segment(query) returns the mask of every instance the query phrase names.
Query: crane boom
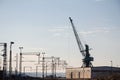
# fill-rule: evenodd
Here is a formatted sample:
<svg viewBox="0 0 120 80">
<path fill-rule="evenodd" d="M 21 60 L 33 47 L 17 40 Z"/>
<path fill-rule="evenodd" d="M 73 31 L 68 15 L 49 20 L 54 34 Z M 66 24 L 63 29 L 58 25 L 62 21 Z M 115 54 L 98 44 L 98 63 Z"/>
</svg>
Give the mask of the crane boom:
<svg viewBox="0 0 120 80">
<path fill-rule="evenodd" d="M 78 34 L 72 20 L 70 16 L 69 19 L 71 23 L 75 37 L 80 51 L 82 54 L 84 58 L 83 60 L 83 64 L 82 67 L 92 67 L 92 65 L 91 60 L 92 62 L 94 58 L 92 57 L 90 57 L 90 55 L 89 50 L 90 50 L 88 45 L 86 43 L 85 46 L 85 50 L 81 42 Z"/>
<path fill-rule="evenodd" d="M 85 56 L 84 49 L 84 48 L 81 42 L 77 32 L 72 20 L 71 17 L 69 17 L 73 30 L 75 36 L 79 49 L 83 56 Z"/>
</svg>

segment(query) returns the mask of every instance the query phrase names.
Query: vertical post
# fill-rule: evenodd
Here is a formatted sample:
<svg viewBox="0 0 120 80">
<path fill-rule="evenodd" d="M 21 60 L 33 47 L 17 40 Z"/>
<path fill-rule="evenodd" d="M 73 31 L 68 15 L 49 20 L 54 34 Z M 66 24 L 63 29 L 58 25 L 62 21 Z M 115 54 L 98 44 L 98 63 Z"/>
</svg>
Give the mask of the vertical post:
<svg viewBox="0 0 120 80">
<path fill-rule="evenodd" d="M 9 76 L 10 80 L 13 80 L 11 79 L 12 71 L 12 44 L 14 44 L 14 42 L 10 42 L 10 52 L 9 65 Z"/>
<path fill-rule="evenodd" d="M 47 61 L 46 64 L 46 78 L 47 76 L 47 69 L 48 65 L 47 67 Z"/>
<path fill-rule="evenodd" d="M 54 76 L 56 79 L 56 66 L 57 68 L 56 64 L 56 60 L 55 58 L 54 70 Z"/>
<path fill-rule="evenodd" d="M 54 79 L 54 56 L 50 57 L 52 58 L 52 76 Z"/>
<path fill-rule="evenodd" d="M 43 51 L 42 55 L 43 53 L 43 57 L 42 60 L 43 58 L 42 63 L 42 76 L 43 80 L 44 80 L 44 62 L 45 60 L 44 55 L 45 53 Z"/>
<path fill-rule="evenodd" d="M 20 62 L 19 68 L 20 76 L 21 78 L 22 66 L 22 51 L 23 47 L 19 47 L 20 51 L 20 61 L 19 64 Z"/>
<path fill-rule="evenodd" d="M 15 71 L 17 77 L 18 74 L 18 54 L 16 54 L 16 66 Z"/>
<path fill-rule="evenodd" d="M 20 53 L 20 75 L 21 77 L 22 65 L 22 53 Z"/>
<path fill-rule="evenodd" d="M 57 72 L 57 65 L 59 65 L 59 59 L 61 58 L 57 57 L 55 59 L 55 79 L 57 75 L 56 70 Z"/>
<path fill-rule="evenodd" d="M 3 80 L 6 80 L 6 76 L 7 72 L 6 74 L 7 70 L 7 43 L 3 43 L 4 47 L 4 48 L 3 61 Z"/>
<path fill-rule="evenodd" d="M 59 59 L 61 58 L 57 57 L 56 59 L 55 57 L 55 79 L 57 75 L 56 73 L 57 69 L 57 65 L 59 65 Z"/>
</svg>

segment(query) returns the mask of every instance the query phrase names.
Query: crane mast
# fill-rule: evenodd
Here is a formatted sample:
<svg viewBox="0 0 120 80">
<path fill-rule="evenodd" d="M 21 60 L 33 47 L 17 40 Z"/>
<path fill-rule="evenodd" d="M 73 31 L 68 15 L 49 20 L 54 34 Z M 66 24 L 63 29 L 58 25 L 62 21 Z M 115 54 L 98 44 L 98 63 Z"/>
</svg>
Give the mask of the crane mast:
<svg viewBox="0 0 120 80">
<path fill-rule="evenodd" d="M 72 26 L 75 37 L 79 48 L 79 51 L 83 54 L 81 55 L 85 58 L 83 58 L 83 63 L 82 67 L 92 67 L 92 65 L 91 61 L 93 61 L 93 57 L 90 57 L 90 55 L 89 50 L 90 50 L 88 45 L 86 43 L 85 46 L 85 50 L 84 48 L 79 37 L 79 36 L 73 23 L 73 19 L 72 21 L 71 17 L 69 17 L 70 22 Z"/>
</svg>

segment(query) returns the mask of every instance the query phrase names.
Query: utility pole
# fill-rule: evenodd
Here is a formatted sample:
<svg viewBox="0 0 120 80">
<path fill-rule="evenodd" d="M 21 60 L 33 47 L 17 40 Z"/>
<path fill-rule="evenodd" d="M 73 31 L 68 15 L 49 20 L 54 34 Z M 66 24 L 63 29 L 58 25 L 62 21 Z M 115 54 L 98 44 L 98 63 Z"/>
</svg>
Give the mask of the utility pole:
<svg viewBox="0 0 120 80">
<path fill-rule="evenodd" d="M 7 70 L 7 43 L 0 43 L 0 46 L 4 46 L 3 61 L 3 80 L 6 80 Z"/>
<path fill-rule="evenodd" d="M 20 76 L 21 78 L 22 66 L 22 51 L 23 47 L 19 47 L 20 51 L 20 61 L 19 64 L 20 62 L 19 68 Z"/>
<path fill-rule="evenodd" d="M 50 57 L 52 58 L 52 76 L 54 79 L 54 56 Z"/>
<path fill-rule="evenodd" d="M 54 67 L 55 69 L 54 68 L 55 72 L 54 70 L 55 74 L 54 77 L 55 75 L 55 79 L 57 74 L 56 75 L 57 67 L 58 63 L 59 65 L 59 60 L 60 58 L 59 57 L 55 57 L 55 63 Z"/>
<path fill-rule="evenodd" d="M 3 80 L 6 80 L 7 70 L 7 43 L 4 43 L 4 52 L 3 56 L 4 54 L 3 66 Z"/>
<path fill-rule="evenodd" d="M 42 64 L 42 76 L 43 80 L 44 80 L 44 64 L 45 60 L 44 55 L 45 53 L 43 51 L 42 55 L 43 53 Z"/>
<path fill-rule="evenodd" d="M 12 44 L 14 44 L 14 42 L 10 42 L 10 56 L 9 60 L 10 58 L 9 63 L 9 76 L 10 80 L 13 80 L 11 79 L 12 71 Z"/>
</svg>

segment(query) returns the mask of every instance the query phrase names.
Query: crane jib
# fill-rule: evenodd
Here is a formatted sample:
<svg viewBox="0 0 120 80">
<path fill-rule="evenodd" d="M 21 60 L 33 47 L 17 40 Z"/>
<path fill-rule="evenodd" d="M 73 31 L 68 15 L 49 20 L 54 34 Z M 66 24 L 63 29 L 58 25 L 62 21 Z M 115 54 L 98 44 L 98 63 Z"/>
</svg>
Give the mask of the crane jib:
<svg viewBox="0 0 120 80">
<path fill-rule="evenodd" d="M 77 43 L 80 51 L 85 58 L 85 50 L 79 38 L 78 34 L 72 21 L 74 21 L 69 17 L 73 30 Z"/>
</svg>

